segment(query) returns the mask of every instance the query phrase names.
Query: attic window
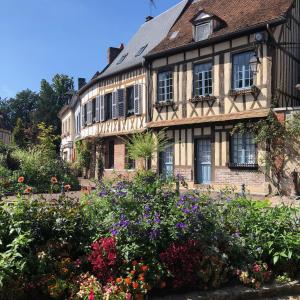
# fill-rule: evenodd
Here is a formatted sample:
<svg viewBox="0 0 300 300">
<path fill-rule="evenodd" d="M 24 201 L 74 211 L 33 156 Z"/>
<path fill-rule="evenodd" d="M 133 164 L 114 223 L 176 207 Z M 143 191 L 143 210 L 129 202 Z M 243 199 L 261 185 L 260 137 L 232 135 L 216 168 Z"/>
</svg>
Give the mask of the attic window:
<svg viewBox="0 0 300 300">
<path fill-rule="evenodd" d="M 145 45 L 139 49 L 140 50 L 136 53 L 135 57 L 136 55 L 136 57 L 141 55 L 145 50 L 147 48 L 148 44 L 146 45 Z"/>
<path fill-rule="evenodd" d="M 210 36 L 211 32 L 211 22 L 208 22 L 204 23 L 195 25 L 195 40 L 196 42 L 201 41 L 206 39 Z"/>
<path fill-rule="evenodd" d="M 125 54 L 121 57 L 117 63 L 118 65 L 122 63 L 128 55 L 128 53 Z"/>
</svg>

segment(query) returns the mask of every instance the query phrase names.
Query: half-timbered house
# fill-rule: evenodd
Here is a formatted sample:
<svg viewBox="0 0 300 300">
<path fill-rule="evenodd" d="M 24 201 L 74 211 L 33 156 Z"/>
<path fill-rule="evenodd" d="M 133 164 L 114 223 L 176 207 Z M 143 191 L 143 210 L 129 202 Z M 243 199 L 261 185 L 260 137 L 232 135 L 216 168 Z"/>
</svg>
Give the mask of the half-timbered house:
<svg viewBox="0 0 300 300">
<path fill-rule="evenodd" d="M 81 127 L 80 138 L 91 142 L 93 150 L 92 165 L 90 177 L 97 176 L 99 168 L 104 170 L 104 175 L 109 176 L 112 174 L 126 174 L 135 169 L 135 162 L 130 160 L 126 154 L 125 144 L 124 139 L 134 132 L 141 132 L 146 130 L 148 108 L 147 103 L 147 68 L 144 60 L 144 56 L 157 46 L 166 36 L 173 25 L 189 1 L 185 0 L 160 15 L 154 18 L 148 17 L 144 23 L 126 46 L 121 45 L 121 48 L 108 48 L 108 65 L 102 72 L 95 75 L 92 80 L 79 90 L 78 94 L 80 98 L 81 111 L 80 112 L 81 118 L 74 123 L 81 122 L 80 127 Z"/>
<path fill-rule="evenodd" d="M 181 174 L 188 180 L 190 187 L 211 185 L 217 187 L 226 185 L 245 186 L 253 193 L 269 193 L 270 185 L 267 178 L 259 169 L 260 159 L 266 149 L 256 145 L 251 132 L 231 134 L 233 127 L 240 122 L 254 122 L 267 116 L 272 108 L 283 108 L 276 111 L 285 111 L 287 106 L 292 109 L 300 105 L 299 92 L 296 87 L 300 77 L 300 0 L 195 0 L 189 2 L 188 6 L 161 43 L 146 56 L 149 67 L 148 112 L 150 121 L 146 126 L 153 130 L 167 129 L 167 135 L 170 141 L 170 146 L 153 160 L 152 167 L 165 176 Z"/>
</svg>

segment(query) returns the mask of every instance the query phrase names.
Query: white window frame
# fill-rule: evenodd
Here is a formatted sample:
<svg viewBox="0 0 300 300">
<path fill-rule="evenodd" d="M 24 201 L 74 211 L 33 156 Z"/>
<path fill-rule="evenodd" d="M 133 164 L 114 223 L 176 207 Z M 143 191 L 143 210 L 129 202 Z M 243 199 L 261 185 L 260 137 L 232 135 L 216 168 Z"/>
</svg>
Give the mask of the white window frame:
<svg viewBox="0 0 300 300">
<path fill-rule="evenodd" d="M 210 62 L 206 63 L 203 63 L 195 64 L 193 70 L 193 79 L 194 77 L 193 84 L 193 90 L 194 96 L 211 96 L 213 92 L 213 64 Z"/>
<path fill-rule="evenodd" d="M 161 71 L 163 72 L 159 72 L 157 76 L 157 82 L 158 86 L 157 87 L 158 99 L 157 99 L 159 103 L 161 103 L 169 101 L 173 101 L 174 94 L 173 91 L 173 72 L 171 71 Z"/>
</svg>

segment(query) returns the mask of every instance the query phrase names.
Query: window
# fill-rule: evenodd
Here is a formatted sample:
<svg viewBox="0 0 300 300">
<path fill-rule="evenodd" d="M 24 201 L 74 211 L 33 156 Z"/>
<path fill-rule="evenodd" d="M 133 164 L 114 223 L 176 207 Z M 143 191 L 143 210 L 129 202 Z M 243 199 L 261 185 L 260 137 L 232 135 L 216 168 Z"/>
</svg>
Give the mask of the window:
<svg viewBox="0 0 300 300">
<path fill-rule="evenodd" d="M 107 162 L 106 168 L 109 169 L 113 169 L 114 167 L 114 141 L 109 141 L 108 145 Z"/>
<path fill-rule="evenodd" d="M 132 86 L 133 87 L 128 87 L 126 90 L 126 115 L 129 116 L 134 114 L 134 87 Z"/>
<path fill-rule="evenodd" d="M 136 57 L 141 55 L 147 47 L 148 45 L 148 44 L 140 48 L 138 52 L 137 52 L 135 56 L 136 56 Z"/>
<path fill-rule="evenodd" d="M 253 50 L 248 52 L 241 53 L 233 56 L 233 88 L 236 89 L 242 89 L 250 87 L 253 85 L 253 73 L 251 70 L 250 63 L 250 59 L 254 54 Z"/>
<path fill-rule="evenodd" d="M 171 71 L 166 71 L 168 72 L 162 72 L 158 74 L 158 101 L 161 102 L 168 101 L 172 101 L 173 99 L 173 75 Z"/>
<path fill-rule="evenodd" d="M 194 96 L 207 96 L 212 94 L 212 65 L 211 63 L 208 63 L 204 64 L 199 64 L 194 66 Z"/>
<path fill-rule="evenodd" d="M 243 134 L 239 133 L 236 133 L 232 135 L 231 140 L 231 161 L 230 165 L 234 167 L 248 167 L 255 167 L 257 163 L 256 156 L 256 145 L 253 137 L 251 133 L 247 133 Z"/>
<path fill-rule="evenodd" d="M 105 100 L 106 116 L 106 120 L 108 120 L 112 119 L 112 94 L 110 93 L 111 94 L 106 94 L 105 96 Z"/>
<path fill-rule="evenodd" d="M 135 160 L 131 159 L 128 155 L 128 150 L 129 149 L 125 148 L 125 168 L 129 170 L 131 170 L 135 169 Z"/>
<path fill-rule="evenodd" d="M 167 146 L 164 151 L 160 153 L 160 172 L 165 179 L 166 179 L 173 176 L 174 170 L 173 164 L 174 158 L 174 146 L 175 145 L 171 144 Z"/>
<path fill-rule="evenodd" d="M 204 40 L 208 38 L 211 33 L 211 23 L 209 22 L 205 23 L 195 25 L 195 40 L 196 42 Z"/>
<path fill-rule="evenodd" d="M 128 53 L 125 54 L 121 57 L 117 63 L 118 65 L 122 63 L 128 55 Z"/>
<path fill-rule="evenodd" d="M 92 121 L 95 122 L 96 120 L 96 99 L 93 99 L 92 102 Z"/>
</svg>

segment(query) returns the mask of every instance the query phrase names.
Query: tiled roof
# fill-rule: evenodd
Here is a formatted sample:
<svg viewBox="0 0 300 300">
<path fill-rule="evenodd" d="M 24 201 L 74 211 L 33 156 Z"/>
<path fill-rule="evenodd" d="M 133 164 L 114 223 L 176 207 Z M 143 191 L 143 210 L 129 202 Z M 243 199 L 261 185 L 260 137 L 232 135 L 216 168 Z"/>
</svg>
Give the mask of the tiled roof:
<svg viewBox="0 0 300 300">
<path fill-rule="evenodd" d="M 136 66 L 141 65 L 144 59 L 143 57 L 148 53 L 155 47 L 165 38 L 169 31 L 176 21 L 182 12 L 189 0 L 183 0 L 178 4 L 156 17 L 149 21 L 143 24 L 138 31 L 129 42 L 118 56 L 108 68 L 97 77 L 100 78 L 106 77 L 116 73 Z M 137 54 L 144 46 L 147 46 L 141 54 L 142 55 L 137 56 Z M 118 63 L 122 57 L 126 56 L 122 63 Z"/>
<path fill-rule="evenodd" d="M 272 23 L 272 22 L 285 16 L 291 6 L 292 6 L 293 0 L 193 0 L 182 15 L 174 25 L 167 36 L 162 42 L 149 53 L 150 56 L 154 54 L 187 45 L 195 44 L 193 37 L 193 27 L 191 21 L 201 10 L 222 20 L 225 26 L 221 29 L 213 33 L 209 38 L 214 38 L 233 33 L 262 24 L 269 22 Z M 178 32 L 175 38 L 169 38 L 176 33 Z"/>
</svg>

